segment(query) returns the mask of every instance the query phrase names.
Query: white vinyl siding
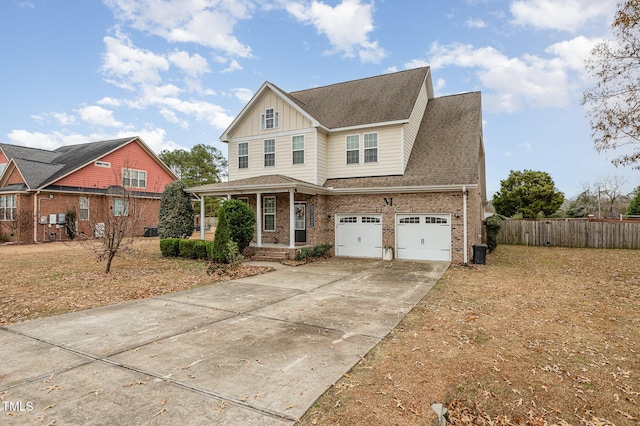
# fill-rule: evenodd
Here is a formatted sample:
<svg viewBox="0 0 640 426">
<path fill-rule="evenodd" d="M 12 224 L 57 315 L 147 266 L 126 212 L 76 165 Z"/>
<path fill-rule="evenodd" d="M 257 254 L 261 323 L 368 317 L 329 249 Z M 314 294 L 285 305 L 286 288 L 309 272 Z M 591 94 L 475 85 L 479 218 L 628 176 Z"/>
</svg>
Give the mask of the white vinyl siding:
<svg viewBox="0 0 640 426">
<path fill-rule="evenodd" d="M 246 143 L 248 147 L 248 168 L 240 168 L 236 161 L 230 162 L 229 173 L 229 181 L 261 176 L 265 174 L 280 174 L 311 183 L 316 183 L 316 162 L 315 131 L 312 130 L 304 133 L 277 135 L 270 139 L 275 140 L 275 165 L 265 168 L 265 162 L 264 139 L 260 138 L 238 142 L 230 141 L 229 146 L 229 158 L 238 158 L 240 145 Z M 293 164 L 292 141 L 293 136 L 304 136 L 304 164 Z"/>
<path fill-rule="evenodd" d="M 263 199 L 263 221 L 264 231 L 275 231 L 276 227 L 276 197 L 272 196 L 265 196 Z"/>
<path fill-rule="evenodd" d="M 368 128 L 357 135 L 363 140 L 365 134 L 377 133 L 377 162 L 365 162 L 363 158 L 365 148 L 361 148 L 359 167 L 345 163 L 346 137 L 355 135 L 354 131 L 337 132 L 329 135 L 327 142 L 327 152 L 326 167 L 327 179 L 392 175 L 398 175 L 403 173 L 402 162 L 402 124 Z"/>
<path fill-rule="evenodd" d="M 292 164 L 304 164 L 305 160 L 305 144 L 304 135 L 296 135 L 298 136 L 293 136 L 292 141 Z"/>
<path fill-rule="evenodd" d="M 404 172 L 416 138 L 419 129 L 421 124 L 428 101 L 428 94 L 425 86 L 423 85 L 418 96 L 415 106 L 410 116 L 409 123 L 405 124 L 404 129 L 403 153 L 402 164 L 402 174 Z"/>
<path fill-rule="evenodd" d="M 264 167 L 270 167 L 275 166 L 276 156 L 276 143 L 275 139 L 268 139 L 264 141 Z"/>
<path fill-rule="evenodd" d="M 364 163 L 376 163 L 378 160 L 378 133 L 364 133 Z"/>
<path fill-rule="evenodd" d="M 238 168 L 240 169 L 244 169 L 248 168 L 249 163 L 249 159 L 248 155 L 249 153 L 248 142 L 238 143 Z"/>
<path fill-rule="evenodd" d="M 359 164 L 359 152 L 360 148 L 359 139 L 359 135 L 347 135 L 346 138 L 346 164 Z"/>
</svg>

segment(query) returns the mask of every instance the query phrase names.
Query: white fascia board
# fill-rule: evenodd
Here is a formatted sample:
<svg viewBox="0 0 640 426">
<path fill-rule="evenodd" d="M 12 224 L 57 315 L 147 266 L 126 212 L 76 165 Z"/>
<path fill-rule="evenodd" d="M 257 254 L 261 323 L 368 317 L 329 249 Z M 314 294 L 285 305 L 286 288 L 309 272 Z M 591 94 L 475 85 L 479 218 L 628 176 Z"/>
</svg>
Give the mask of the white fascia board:
<svg viewBox="0 0 640 426">
<path fill-rule="evenodd" d="M 382 187 L 360 188 L 336 188 L 328 187 L 330 194 L 340 195 L 347 194 L 377 194 L 400 193 L 452 192 L 461 192 L 464 188 L 468 189 L 477 188 L 477 184 L 456 185 L 417 186 Z"/>
<path fill-rule="evenodd" d="M 409 123 L 409 119 L 404 119 L 402 120 L 398 120 L 386 122 L 382 122 L 365 124 L 345 127 L 339 128 L 334 128 L 330 129 L 330 132 L 350 131 L 371 128 L 389 126 Z"/>
<path fill-rule="evenodd" d="M 316 128 L 310 127 L 312 128 L 299 129 L 277 132 L 266 133 L 262 135 L 252 135 L 239 138 L 230 138 L 227 143 L 233 142 L 233 143 L 253 141 L 257 140 L 270 139 L 289 136 L 305 134 L 309 134 L 313 133 Z"/>
<path fill-rule="evenodd" d="M 307 185 L 299 183 L 292 184 L 290 183 L 281 183 L 279 184 L 251 185 L 244 185 L 232 187 L 228 187 L 212 190 L 205 188 L 187 188 L 186 191 L 200 196 L 219 196 L 245 194 L 266 193 L 275 193 L 288 192 L 291 190 L 301 193 L 314 195 L 317 194 L 321 194 L 325 195 L 331 193 L 325 188 L 319 187 L 311 184 Z"/>
</svg>

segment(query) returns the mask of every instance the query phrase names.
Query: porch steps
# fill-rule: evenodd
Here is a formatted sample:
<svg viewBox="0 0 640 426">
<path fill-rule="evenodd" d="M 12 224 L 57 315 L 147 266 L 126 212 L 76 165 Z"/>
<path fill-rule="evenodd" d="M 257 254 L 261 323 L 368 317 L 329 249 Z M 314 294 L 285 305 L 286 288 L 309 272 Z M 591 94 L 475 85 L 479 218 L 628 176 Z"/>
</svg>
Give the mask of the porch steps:
<svg viewBox="0 0 640 426">
<path fill-rule="evenodd" d="M 251 258 L 251 260 L 258 261 L 280 261 L 284 260 L 289 259 L 290 250 L 285 248 L 263 248 L 258 248 L 255 254 Z"/>
</svg>

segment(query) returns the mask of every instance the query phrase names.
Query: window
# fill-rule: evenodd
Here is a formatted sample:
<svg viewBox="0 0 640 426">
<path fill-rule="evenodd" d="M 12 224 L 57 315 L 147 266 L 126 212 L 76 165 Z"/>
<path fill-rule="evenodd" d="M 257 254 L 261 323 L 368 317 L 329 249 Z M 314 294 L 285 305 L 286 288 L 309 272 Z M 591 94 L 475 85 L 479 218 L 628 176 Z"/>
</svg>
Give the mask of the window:
<svg viewBox="0 0 640 426">
<path fill-rule="evenodd" d="M 249 200 L 248 197 L 238 197 L 237 199 L 238 201 L 243 202 L 248 205 L 249 204 Z"/>
<path fill-rule="evenodd" d="M 114 216 L 127 216 L 129 215 L 128 208 L 128 200 L 126 200 L 122 198 L 114 198 L 113 201 L 113 212 Z"/>
<path fill-rule="evenodd" d="M 0 175 L 1 175 L 7 166 L 7 163 L 0 163 Z"/>
<path fill-rule="evenodd" d="M 292 139 L 293 164 L 304 164 L 305 151 L 305 145 L 304 136 L 303 135 L 299 136 L 294 136 Z"/>
<path fill-rule="evenodd" d="M 264 166 L 266 167 L 271 166 L 275 166 L 275 139 L 268 139 L 264 141 Z"/>
<path fill-rule="evenodd" d="M 263 201 L 264 207 L 263 205 L 264 217 L 264 231 L 275 231 L 276 205 L 276 198 L 272 196 L 264 197 Z"/>
<path fill-rule="evenodd" d="M 4 195 L 0 197 L 0 221 L 11 221 L 17 219 L 17 195 Z"/>
<path fill-rule="evenodd" d="M 238 144 L 238 168 L 243 169 L 249 168 L 248 167 L 248 142 L 243 142 Z"/>
<path fill-rule="evenodd" d="M 344 217 L 340 219 L 340 223 L 357 223 L 357 217 Z"/>
<path fill-rule="evenodd" d="M 95 161 L 95 166 L 100 167 L 106 168 L 110 168 L 111 167 L 111 163 L 102 161 Z"/>
<path fill-rule="evenodd" d="M 381 221 L 381 219 L 377 217 L 368 217 L 364 216 L 366 217 L 362 217 L 362 223 L 380 223 Z"/>
<path fill-rule="evenodd" d="M 346 137 L 346 160 L 347 164 L 359 164 L 359 135 L 350 135 Z"/>
<path fill-rule="evenodd" d="M 428 224 L 447 224 L 447 222 L 448 222 L 446 218 L 438 217 L 427 216 L 426 218 L 425 216 L 425 223 Z"/>
<path fill-rule="evenodd" d="M 269 108 L 265 110 L 265 114 L 262 115 L 261 120 L 261 125 L 262 129 L 271 129 L 279 127 L 279 113 L 275 112 L 273 108 Z"/>
<path fill-rule="evenodd" d="M 122 168 L 122 182 L 124 187 L 142 188 L 146 188 L 146 171 Z"/>
<path fill-rule="evenodd" d="M 85 220 L 83 221 L 89 220 L 89 197 L 80 197 L 79 200 L 79 220 Z"/>
<path fill-rule="evenodd" d="M 420 217 L 408 217 L 406 218 L 401 218 L 399 221 L 400 224 L 419 224 L 420 222 Z"/>
<path fill-rule="evenodd" d="M 377 162 L 378 160 L 378 133 L 368 133 L 364 135 L 364 163 Z"/>
</svg>

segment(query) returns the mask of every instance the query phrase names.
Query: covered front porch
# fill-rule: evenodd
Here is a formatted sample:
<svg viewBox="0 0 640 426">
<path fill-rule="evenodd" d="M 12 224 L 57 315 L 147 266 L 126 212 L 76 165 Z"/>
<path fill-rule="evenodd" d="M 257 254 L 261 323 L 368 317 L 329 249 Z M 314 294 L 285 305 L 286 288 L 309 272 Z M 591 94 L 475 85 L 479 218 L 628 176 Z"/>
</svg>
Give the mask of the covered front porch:
<svg viewBox="0 0 640 426">
<path fill-rule="evenodd" d="M 325 211 L 325 196 L 328 192 L 326 188 L 281 175 L 270 175 L 229 182 L 223 182 L 186 189 L 200 200 L 200 216 L 205 217 L 204 203 L 205 197 L 221 197 L 238 199 L 247 203 L 253 210 L 256 218 L 254 238 L 251 245 L 257 249 L 268 248 L 276 249 L 281 248 L 294 251 L 305 246 L 317 244 L 324 232 L 327 222 Z M 205 240 L 205 229 L 201 227 L 200 238 Z"/>
</svg>

